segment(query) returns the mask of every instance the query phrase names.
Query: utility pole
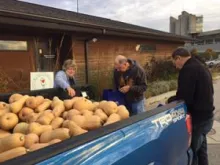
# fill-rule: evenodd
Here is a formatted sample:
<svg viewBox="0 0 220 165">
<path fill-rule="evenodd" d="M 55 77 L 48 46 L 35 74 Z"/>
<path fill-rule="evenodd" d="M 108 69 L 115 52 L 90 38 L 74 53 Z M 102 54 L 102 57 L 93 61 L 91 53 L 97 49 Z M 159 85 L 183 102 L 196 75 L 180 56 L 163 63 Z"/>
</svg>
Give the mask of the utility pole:
<svg viewBox="0 0 220 165">
<path fill-rule="evenodd" d="M 77 14 L 79 11 L 79 5 L 78 0 L 77 1 Z"/>
</svg>

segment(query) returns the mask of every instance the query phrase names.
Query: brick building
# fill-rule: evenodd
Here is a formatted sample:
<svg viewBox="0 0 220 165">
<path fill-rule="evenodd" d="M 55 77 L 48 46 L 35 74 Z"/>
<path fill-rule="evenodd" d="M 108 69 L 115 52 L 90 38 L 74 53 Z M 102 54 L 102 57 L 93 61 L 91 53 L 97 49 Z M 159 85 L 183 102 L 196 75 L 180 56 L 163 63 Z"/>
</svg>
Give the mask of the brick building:
<svg viewBox="0 0 220 165">
<path fill-rule="evenodd" d="M 184 45 L 184 42 L 192 39 L 156 30 L 107 19 L 58 9 L 14 0 L 0 0 L 0 66 L 2 71 L 13 79 L 14 83 L 10 81 L 8 86 L 15 86 L 18 81 L 20 88 L 29 88 L 29 74 L 33 71 L 55 71 L 56 66 L 60 67 L 65 59 L 70 58 L 74 58 L 78 66 L 77 77 L 78 83 L 83 84 L 89 83 L 95 85 L 100 93 L 103 88 L 107 88 L 111 86 L 111 77 L 115 55 L 121 54 L 137 60 L 143 65 L 153 57 L 163 58 L 169 56 L 176 47 Z M 19 90 L 18 87 L 13 87 L 12 90 Z"/>
</svg>

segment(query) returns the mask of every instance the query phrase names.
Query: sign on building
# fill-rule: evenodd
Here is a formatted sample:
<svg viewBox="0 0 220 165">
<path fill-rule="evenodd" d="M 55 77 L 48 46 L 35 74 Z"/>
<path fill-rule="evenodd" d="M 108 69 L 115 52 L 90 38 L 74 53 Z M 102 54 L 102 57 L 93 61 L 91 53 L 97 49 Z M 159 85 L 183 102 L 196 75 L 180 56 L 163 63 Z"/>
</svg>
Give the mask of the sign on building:
<svg viewBox="0 0 220 165">
<path fill-rule="evenodd" d="M 54 73 L 52 72 L 31 72 L 30 77 L 31 82 L 30 80 L 31 85 L 30 83 L 31 90 L 35 90 L 44 89 L 53 88 L 54 84 Z"/>
</svg>

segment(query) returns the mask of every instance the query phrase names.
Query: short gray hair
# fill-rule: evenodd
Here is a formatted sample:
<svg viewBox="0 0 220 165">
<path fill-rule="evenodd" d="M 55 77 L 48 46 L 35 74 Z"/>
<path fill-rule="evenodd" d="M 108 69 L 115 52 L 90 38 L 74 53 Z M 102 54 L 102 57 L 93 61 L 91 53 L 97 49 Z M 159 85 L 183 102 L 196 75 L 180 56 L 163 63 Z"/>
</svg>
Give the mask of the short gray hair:
<svg viewBox="0 0 220 165">
<path fill-rule="evenodd" d="M 117 57 L 116 55 L 115 62 L 116 63 L 117 63 L 121 64 L 125 62 L 127 62 L 127 58 L 126 57 L 122 55 L 118 55 Z"/>
<path fill-rule="evenodd" d="M 69 60 L 65 60 L 62 67 L 63 70 L 67 70 L 68 68 L 73 67 L 76 71 L 77 67 L 75 61 L 71 59 L 67 59 Z"/>
</svg>

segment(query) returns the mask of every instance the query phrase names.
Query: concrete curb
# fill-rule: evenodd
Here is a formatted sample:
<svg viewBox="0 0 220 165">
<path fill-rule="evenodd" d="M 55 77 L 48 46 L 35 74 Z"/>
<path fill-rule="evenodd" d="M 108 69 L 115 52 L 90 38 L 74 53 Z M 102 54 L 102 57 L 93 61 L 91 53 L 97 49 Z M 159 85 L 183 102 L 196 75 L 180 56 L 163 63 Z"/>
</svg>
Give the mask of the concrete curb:
<svg viewBox="0 0 220 165">
<path fill-rule="evenodd" d="M 146 99 L 146 105 L 148 106 L 160 101 L 168 98 L 175 95 L 176 94 L 176 90 L 172 91 L 156 96 Z"/>
<path fill-rule="evenodd" d="M 172 91 L 170 91 L 166 93 L 161 94 L 153 97 L 151 97 L 147 99 L 146 100 L 146 105 L 148 106 L 153 104 L 157 102 L 159 102 L 165 99 L 169 99 L 168 98 L 175 95 L 176 94 L 176 90 Z M 214 82 L 215 81 L 220 79 L 220 76 L 215 76 L 217 77 L 213 77 Z"/>
</svg>

